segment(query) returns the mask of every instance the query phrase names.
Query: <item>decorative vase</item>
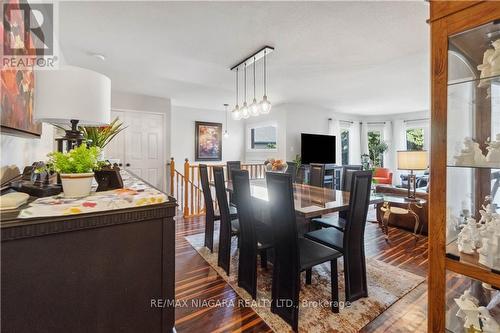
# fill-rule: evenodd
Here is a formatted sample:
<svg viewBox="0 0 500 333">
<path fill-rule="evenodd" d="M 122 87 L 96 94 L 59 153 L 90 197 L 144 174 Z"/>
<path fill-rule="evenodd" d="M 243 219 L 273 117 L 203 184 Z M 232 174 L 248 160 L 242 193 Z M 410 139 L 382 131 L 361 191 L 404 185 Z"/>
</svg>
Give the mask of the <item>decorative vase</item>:
<svg viewBox="0 0 500 333">
<path fill-rule="evenodd" d="M 89 173 L 64 174 L 60 174 L 60 178 L 61 178 L 64 196 L 68 198 L 79 198 L 84 197 L 89 195 L 91 190 L 92 181 L 94 177 L 94 173 L 93 172 Z"/>
</svg>

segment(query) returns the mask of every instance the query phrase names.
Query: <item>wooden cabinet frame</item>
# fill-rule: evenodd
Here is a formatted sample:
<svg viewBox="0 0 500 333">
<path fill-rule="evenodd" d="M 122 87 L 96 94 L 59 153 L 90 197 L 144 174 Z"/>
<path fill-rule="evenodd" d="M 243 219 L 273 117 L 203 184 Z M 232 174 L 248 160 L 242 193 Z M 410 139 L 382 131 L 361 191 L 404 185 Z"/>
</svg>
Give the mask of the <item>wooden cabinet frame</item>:
<svg viewBox="0 0 500 333">
<path fill-rule="evenodd" d="M 446 258 L 446 198 L 447 184 L 447 109 L 448 87 L 448 37 L 457 33 L 469 30 L 500 18 L 500 2 L 490 1 L 431 1 L 431 19 L 429 20 L 431 28 L 431 155 L 430 172 L 431 176 L 429 208 L 429 262 L 428 285 L 428 332 L 445 332 L 445 317 L 446 269 L 484 281 L 495 282 L 500 282 L 500 276 L 492 274 L 486 276 L 484 271 L 478 271 L 465 264 Z"/>
</svg>

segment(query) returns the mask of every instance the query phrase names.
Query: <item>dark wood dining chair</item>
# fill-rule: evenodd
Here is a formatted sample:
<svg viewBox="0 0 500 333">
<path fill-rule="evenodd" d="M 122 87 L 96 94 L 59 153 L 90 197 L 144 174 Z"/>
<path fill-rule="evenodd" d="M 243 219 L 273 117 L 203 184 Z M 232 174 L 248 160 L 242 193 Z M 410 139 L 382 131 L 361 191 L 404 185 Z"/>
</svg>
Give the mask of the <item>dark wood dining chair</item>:
<svg viewBox="0 0 500 333">
<path fill-rule="evenodd" d="M 329 261 L 331 266 L 331 273 L 332 311 L 338 314 L 338 285 L 337 258 L 343 255 L 338 251 L 331 249 L 311 240 L 298 237 L 292 180 L 290 175 L 278 173 L 267 173 L 267 184 L 271 221 L 273 230 L 275 259 L 273 269 L 272 292 L 271 311 L 279 316 L 292 326 L 293 330 L 297 331 L 298 327 L 300 280 L 300 273 L 306 270 L 306 284 L 311 284 L 312 267 Z"/>
<path fill-rule="evenodd" d="M 257 255 L 260 254 L 262 268 L 267 268 L 267 250 L 271 248 L 273 244 L 272 233 L 271 227 L 255 219 L 250 189 L 249 174 L 247 170 L 233 170 L 232 175 L 234 198 L 238 206 L 239 236 L 239 255 L 238 278 L 238 285 L 248 292 L 254 300 L 256 298 L 257 284 Z"/>
<path fill-rule="evenodd" d="M 346 300 L 352 302 L 360 298 L 368 296 L 366 273 L 366 265 L 364 243 L 364 236 L 367 214 L 370 198 L 372 175 L 372 171 L 354 171 L 352 181 L 349 203 L 350 207 L 344 232 L 334 228 L 325 228 L 304 234 L 305 238 L 318 242 L 330 248 L 338 251 L 342 253 L 344 257 L 344 268 Z"/>
<path fill-rule="evenodd" d="M 232 180 L 231 176 L 232 170 L 237 170 L 241 169 L 241 162 L 239 161 L 227 161 L 226 164 L 227 176 L 227 180 L 230 181 Z M 236 205 L 233 199 L 233 195 L 231 192 L 229 195 L 229 202 L 231 206 L 236 206 Z"/>
<path fill-rule="evenodd" d="M 347 211 L 341 211 L 336 215 L 332 215 L 324 217 L 319 218 L 315 218 L 311 220 L 315 228 L 316 227 L 333 227 L 343 231 L 347 222 Z M 341 191 L 348 192 L 352 191 L 351 190 L 352 176 L 354 171 L 362 171 L 362 165 L 348 165 L 343 167 L 341 182 Z"/>
<path fill-rule="evenodd" d="M 310 166 L 310 180 L 309 185 L 319 187 L 324 187 L 325 169 L 325 165 L 323 164 L 311 163 Z"/>
<path fill-rule="evenodd" d="M 296 181 L 297 171 L 296 164 L 293 162 L 286 162 L 288 166 L 286 172 L 286 173 L 291 175 L 292 179 L 292 182 L 295 183 Z"/>
<path fill-rule="evenodd" d="M 227 198 L 223 167 L 213 167 L 214 181 L 215 183 L 216 195 L 220 213 L 219 247 L 218 250 L 218 266 L 223 268 L 229 277 L 230 271 L 231 247 L 231 242 L 232 236 L 238 236 L 239 232 L 239 224 L 238 220 L 232 220 L 231 218 L 229 206 Z"/>
<path fill-rule="evenodd" d="M 215 221 L 220 220 L 220 214 L 215 213 L 213 202 L 211 190 L 209 182 L 208 173 L 208 168 L 206 164 L 199 164 L 200 179 L 204 198 L 205 210 L 205 235 L 204 246 L 208 248 L 213 253 L 213 243 L 214 225 Z M 237 215 L 236 208 L 230 206 L 230 215 L 231 219 L 237 219 Z"/>
</svg>

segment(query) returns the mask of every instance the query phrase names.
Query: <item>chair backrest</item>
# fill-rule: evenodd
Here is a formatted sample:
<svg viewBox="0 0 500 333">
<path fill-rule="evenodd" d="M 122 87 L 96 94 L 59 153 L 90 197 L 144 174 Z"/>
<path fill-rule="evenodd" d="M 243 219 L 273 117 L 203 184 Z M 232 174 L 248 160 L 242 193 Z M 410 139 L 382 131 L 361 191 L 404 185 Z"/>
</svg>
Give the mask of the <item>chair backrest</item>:
<svg viewBox="0 0 500 333">
<path fill-rule="evenodd" d="M 214 165 L 213 170 L 217 201 L 219 206 L 220 218 L 219 248 L 218 257 L 218 265 L 224 269 L 229 276 L 231 241 L 231 221 L 229 207 L 226 190 L 223 167 L 215 167 Z"/>
<path fill-rule="evenodd" d="M 232 170 L 233 196 L 238 208 L 237 212 L 239 221 L 240 231 L 239 239 L 240 249 L 247 245 L 252 248 L 256 248 L 255 222 L 254 217 L 250 187 L 249 174 L 248 170 Z"/>
<path fill-rule="evenodd" d="M 287 162 L 288 167 L 287 168 L 286 173 L 291 175 L 292 179 L 292 182 L 295 183 L 296 181 L 296 177 L 297 171 L 296 164 L 293 162 Z"/>
<path fill-rule="evenodd" d="M 241 169 L 241 162 L 239 161 L 227 161 L 226 166 L 227 164 L 227 178 L 228 180 L 232 180 L 232 173 L 231 175 L 232 170 Z"/>
<path fill-rule="evenodd" d="M 206 218 L 213 218 L 215 214 L 214 212 L 213 201 L 209 182 L 208 173 L 208 169 L 206 164 L 200 164 L 199 167 L 200 177 L 203 193 L 205 205 L 206 214 Z"/>
<path fill-rule="evenodd" d="M 352 177 L 352 171 L 361 171 L 363 166 L 359 165 L 346 165 L 344 166 L 343 167 L 342 179 L 341 186 L 341 190 L 344 191 L 350 192 L 350 189 Z"/>
<path fill-rule="evenodd" d="M 345 261 L 349 261 L 351 268 L 351 272 L 356 272 L 356 274 L 349 274 L 349 279 L 351 279 L 356 286 L 357 283 L 353 280 L 362 279 L 366 274 L 366 270 L 364 246 L 364 236 L 367 214 L 370 198 L 371 191 L 372 171 L 352 171 L 353 173 L 351 184 L 348 218 L 344 231 L 344 240 L 343 244 Z"/>
<path fill-rule="evenodd" d="M 269 205 L 273 231 L 275 255 L 275 266 L 274 270 L 279 274 L 278 279 L 281 283 L 290 283 L 290 285 L 281 285 L 282 288 L 288 289 L 298 287 L 291 283 L 295 276 L 299 273 L 300 269 L 298 246 L 298 239 L 294 201 L 292 178 L 289 174 L 283 173 L 277 173 L 269 172 L 266 176 Z"/>
<path fill-rule="evenodd" d="M 310 166 L 310 185 L 320 187 L 324 187 L 324 185 L 325 165 L 321 164 L 311 163 Z"/>
</svg>

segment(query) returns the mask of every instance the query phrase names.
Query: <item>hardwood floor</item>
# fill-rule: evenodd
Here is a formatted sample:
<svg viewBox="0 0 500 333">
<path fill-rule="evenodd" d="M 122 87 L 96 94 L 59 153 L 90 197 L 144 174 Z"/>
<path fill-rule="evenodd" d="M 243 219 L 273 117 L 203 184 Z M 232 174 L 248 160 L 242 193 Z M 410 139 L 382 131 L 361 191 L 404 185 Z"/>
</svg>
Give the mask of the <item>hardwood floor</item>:
<svg viewBox="0 0 500 333">
<path fill-rule="evenodd" d="M 239 297 L 233 290 L 190 245 L 184 238 L 185 236 L 204 232 L 204 217 L 198 218 L 184 219 L 177 216 L 176 221 L 176 299 L 178 303 L 187 302 L 176 308 L 176 332 L 271 332 L 271 330 L 251 308 L 237 306 Z M 390 228 L 389 238 L 391 242 L 386 242 L 383 234 L 376 223 L 367 223 L 365 235 L 366 255 L 406 270 L 421 276 L 427 276 L 427 238 L 422 236 L 415 246 L 414 234 L 394 228 Z M 427 290 L 426 283 L 422 283 L 361 330 L 361 332 L 426 332 L 426 316 Z M 374 211 L 370 209 L 369 220 L 374 218 Z M 231 306 L 230 302 L 235 302 L 236 306 Z M 197 307 L 195 302 L 201 302 Z"/>
</svg>

